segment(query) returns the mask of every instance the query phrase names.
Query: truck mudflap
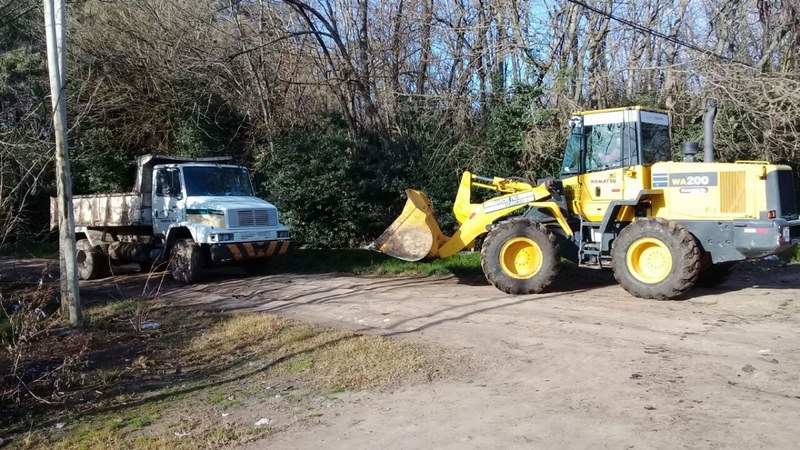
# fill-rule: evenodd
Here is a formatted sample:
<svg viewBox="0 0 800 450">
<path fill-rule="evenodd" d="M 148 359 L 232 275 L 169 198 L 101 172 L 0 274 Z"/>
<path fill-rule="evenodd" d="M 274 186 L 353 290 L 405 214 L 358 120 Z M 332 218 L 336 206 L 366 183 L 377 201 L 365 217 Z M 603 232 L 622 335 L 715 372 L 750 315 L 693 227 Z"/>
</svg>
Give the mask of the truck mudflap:
<svg viewBox="0 0 800 450">
<path fill-rule="evenodd" d="M 295 246 L 292 240 L 282 240 L 280 241 L 264 241 L 240 243 L 215 244 L 211 245 L 210 250 L 211 258 L 213 262 L 220 262 L 233 260 L 238 261 L 262 258 L 282 255 L 286 253 Z"/>
<path fill-rule="evenodd" d="M 794 245 L 800 243 L 800 219 L 791 220 L 779 219 L 769 220 L 734 220 L 734 238 L 735 248 L 747 258 L 758 258 L 780 253 Z"/>
</svg>

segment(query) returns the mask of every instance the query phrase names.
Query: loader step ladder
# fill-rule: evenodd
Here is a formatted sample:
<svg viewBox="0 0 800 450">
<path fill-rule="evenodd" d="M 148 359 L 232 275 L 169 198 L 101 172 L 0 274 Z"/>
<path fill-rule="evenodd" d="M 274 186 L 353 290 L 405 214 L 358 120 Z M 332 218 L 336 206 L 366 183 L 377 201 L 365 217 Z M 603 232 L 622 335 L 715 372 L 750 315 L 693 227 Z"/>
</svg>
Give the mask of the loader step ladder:
<svg viewBox="0 0 800 450">
<path fill-rule="evenodd" d="M 609 252 L 602 252 L 602 234 L 600 222 L 590 222 L 582 221 L 580 227 L 580 240 L 578 256 L 578 266 L 596 269 L 611 267 L 611 260 Z M 599 237 L 599 241 L 595 241 L 595 237 Z"/>
</svg>

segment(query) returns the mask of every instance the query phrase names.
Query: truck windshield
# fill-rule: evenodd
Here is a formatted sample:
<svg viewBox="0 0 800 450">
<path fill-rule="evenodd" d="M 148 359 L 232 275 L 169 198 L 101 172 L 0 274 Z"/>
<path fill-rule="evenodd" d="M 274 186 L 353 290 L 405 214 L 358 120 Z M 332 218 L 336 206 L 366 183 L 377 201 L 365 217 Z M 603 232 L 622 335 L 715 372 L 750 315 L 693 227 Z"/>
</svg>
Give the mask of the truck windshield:
<svg viewBox="0 0 800 450">
<path fill-rule="evenodd" d="M 243 168 L 229 167 L 183 167 L 185 187 L 188 196 L 253 196 L 252 188 L 247 170 Z"/>
</svg>

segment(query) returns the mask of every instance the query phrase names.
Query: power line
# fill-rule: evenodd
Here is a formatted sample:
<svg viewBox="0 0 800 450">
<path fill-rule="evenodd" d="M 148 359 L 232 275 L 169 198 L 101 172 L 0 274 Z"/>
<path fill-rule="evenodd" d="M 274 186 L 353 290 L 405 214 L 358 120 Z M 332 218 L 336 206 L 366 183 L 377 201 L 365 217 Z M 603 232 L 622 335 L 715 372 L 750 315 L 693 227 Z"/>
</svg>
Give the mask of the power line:
<svg viewBox="0 0 800 450">
<path fill-rule="evenodd" d="M 727 62 L 735 62 L 750 67 L 755 67 L 750 64 L 738 61 L 735 61 L 731 58 L 714 52 L 695 45 L 677 38 L 635 23 L 626 19 L 618 17 L 612 14 L 579 0 L 567 0 L 567 1 L 613 20 L 642 33 L 651 35 L 660 38 L 678 45 L 701 53 L 707 55 L 712 56 Z"/>
</svg>

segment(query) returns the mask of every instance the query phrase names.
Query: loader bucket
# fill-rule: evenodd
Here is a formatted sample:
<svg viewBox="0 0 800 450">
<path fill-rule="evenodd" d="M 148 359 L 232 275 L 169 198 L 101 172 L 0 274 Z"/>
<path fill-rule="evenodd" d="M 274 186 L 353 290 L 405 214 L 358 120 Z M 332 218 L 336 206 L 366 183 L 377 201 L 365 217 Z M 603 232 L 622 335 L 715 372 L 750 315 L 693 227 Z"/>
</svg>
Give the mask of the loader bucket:
<svg viewBox="0 0 800 450">
<path fill-rule="evenodd" d="M 401 214 L 381 235 L 369 248 L 399 259 L 409 261 L 418 261 L 428 256 L 433 257 L 440 246 L 447 239 L 442 234 L 434 215 L 429 199 L 423 192 L 407 188 L 408 199 Z"/>
</svg>

